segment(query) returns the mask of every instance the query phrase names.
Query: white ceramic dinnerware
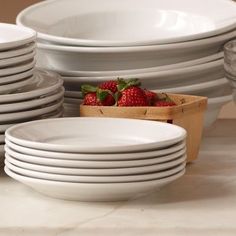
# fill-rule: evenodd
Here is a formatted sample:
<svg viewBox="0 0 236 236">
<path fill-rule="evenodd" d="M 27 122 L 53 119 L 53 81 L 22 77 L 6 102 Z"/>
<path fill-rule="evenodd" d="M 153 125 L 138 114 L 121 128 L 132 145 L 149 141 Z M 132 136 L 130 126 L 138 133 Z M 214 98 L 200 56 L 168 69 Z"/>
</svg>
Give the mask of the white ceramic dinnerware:
<svg viewBox="0 0 236 236">
<path fill-rule="evenodd" d="M 235 5 L 231 1 L 217 0 L 209 0 L 203 4 L 193 1 L 185 0 L 181 0 L 177 2 L 162 0 L 150 0 L 146 1 L 134 0 L 124 0 L 120 1 L 112 0 L 63 0 L 59 1 L 53 0 L 49 0 L 29 7 L 21 12 L 17 18 L 17 24 L 24 25 L 30 27 L 37 31 L 40 39 L 48 40 L 50 42 L 68 45 L 97 46 L 126 46 L 158 44 L 162 44 L 192 40 L 214 36 L 225 32 L 236 27 L 235 21 L 236 13 Z M 209 11 L 213 5 L 215 11 Z"/>
<path fill-rule="evenodd" d="M 146 150 L 161 148 L 174 144 L 184 139 L 186 135 L 186 131 L 180 127 L 161 122 L 126 119 L 103 118 L 63 118 L 59 119 L 54 119 L 30 122 L 14 126 L 6 131 L 6 138 L 17 144 L 28 147 L 33 148 L 51 151 L 68 152 L 101 153 L 128 152 Z M 37 130 L 40 131 L 36 137 L 35 132 L 37 133 Z M 34 134 L 30 131 L 34 129 Z M 24 132 L 20 132 L 23 128 Z M 47 129 L 44 128 L 46 124 Z"/>
<path fill-rule="evenodd" d="M 33 42 L 36 38 L 36 33 L 35 31 L 25 27 L 21 26 L 21 27 L 16 25 L 3 23 L 0 23 L 0 30 L 1 34 L 0 39 L 0 51 L 2 51 L 14 48 L 25 45 L 25 44 Z"/>
<path fill-rule="evenodd" d="M 30 42 L 32 43 L 26 44 L 24 45 L 19 47 L 10 49 L 11 50 L 0 51 L 0 59 L 4 59 L 17 57 L 23 55 L 25 55 L 34 51 L 36 47 L 36 46 L 35 42 Z"/>
<path fill-rule="evenodd" d="M 5 167 L 5 171 L 8 175 L 14 179 L 23 183 L 44 194 L 52 197 L 70 200 L 91 201 L 114 201 L 125 200 L 143 195 L 157 190 L 161 187 L 168 184 L 181 177 L 185 172 L 185 170 L 178 172 L 178 173 L 165 178 L 160 179 L 156 179 L 148 181 L 142 181 L 122 183 L 99 183 L 67 182 L 47 180 L 40 179 L 38 178 L 34 178 L 18 174 L 11 170 L 7 167 Z"/>
</svg>

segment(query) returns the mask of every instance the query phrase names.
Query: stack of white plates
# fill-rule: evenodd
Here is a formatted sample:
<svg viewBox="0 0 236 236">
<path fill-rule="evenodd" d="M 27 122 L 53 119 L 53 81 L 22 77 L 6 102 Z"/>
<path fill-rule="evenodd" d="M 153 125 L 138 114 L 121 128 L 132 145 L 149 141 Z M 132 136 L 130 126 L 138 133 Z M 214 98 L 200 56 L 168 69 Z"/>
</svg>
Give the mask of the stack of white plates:
<svg viewBox="0 0 236 236">
<path fill-rule="evenodd" d="M 224 78 L 222 46 L 228 41 L 236 37 L 236 5 L 233 1 L 217 0 L 200 1 L 190 0 L 181 0 L 177 1 L 167 0 L 123 0 L 119 1 L 115 0 L 49 0 L 32 6 L 21 12 L 16 19 L 18 24 L 30 27 L 38 32 L 38 66 L 55 70 L 63 76 L 67 91 L 80 91 L 80 84 L 87 83 L 97 84 L 101 81 L 114 79 L 118 77 L 131 78 L 140 78 L 144 86 L 149 89 L 207 96 L 218 101 L 226 101 L 225 97 L 229 98 L 232 93 L 227 82 Z M 76 112 L 73 103 L 76 98 L 67 95 L 67 106 L 70 111 Z M 210 110 L 214 109 L 216 115 L 224 103 L 220 102 L 215 106 L 208 105 Z M 210 121 L 207 114 L 205 126 L 209 126 L 217 117 Z M 48 15 L 45 19 L 45 12 L 54 12 Z M 214 7 L 214 11 L 208 10 Z"/>
<path fill-rule="evenodd" d="M 73 200 L 92 201 L 123 200 L 149 193 L 175 180 L 184 174 L 185 170 L 186 150 L 185 143 L 186 131 L 180 127 L 160 122 L 126 119 L 104 118 L 62 118 L 34 121 L 14 126 L 6 131 L 6 151 L 5 170 L 8 175 L 42 193 L 52 197 Z"/>
<path fill-rule="evenodd" d="M 63 82 L 59 75 L 52 73 L 44 71 L 40 71 L 36 70 L 33 75 L 31 82 L 15 91 L 10 94 L 6 94 L 0 95 L 0 162 L 3 163 L 4 153 L 3 146 L 5 142 L 5 136 L 4 134 L 7 129 L 12 126 L 19 123 L 37 119 L 41 119 L 54 117 L 58 117 L 62 116 L 63 108 L 62 110 L 64 94 Z"/>
</svg>

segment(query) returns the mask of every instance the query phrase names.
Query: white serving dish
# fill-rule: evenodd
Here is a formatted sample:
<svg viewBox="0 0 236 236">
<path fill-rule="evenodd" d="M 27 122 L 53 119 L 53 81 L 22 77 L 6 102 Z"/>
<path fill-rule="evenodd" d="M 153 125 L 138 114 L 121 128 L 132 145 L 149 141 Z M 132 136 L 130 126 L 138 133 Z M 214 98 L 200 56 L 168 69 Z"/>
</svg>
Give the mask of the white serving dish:
<svg viewBox="0 0 236 236">
<path fill-rule="evenodd" d="M 26 44 L 22 46 L 15 48 L 14 48 L 10 50 L 0 51 L 0 59 L 4 59 L 17 57 L 23 55 L 28 54 L 34 51 L 36 47 L 36 43 L 35 42 L 31 42 L 33 43 Z"/>
<path fill-rule="evenodd" d="M 92 201 L 114 201 L 125 200 L 149 193 L 157 190 L 161 187 L 170 183 L 184 175 L 185 170 L 166 178 L 148 181 L 144 181 L 127 183 L 78 183 L 54 181 L 45 180 L 34 178 L 28 177 L 21 175 L 17 174 L 5 167 L 5 171 L 9 176 L 22 183 L 34 189 L 39 192 L 52 197 L 57 198 L 69 200 Z"/>
<path fill-rule="evenodd" d="M 23 111 L 14 112 L 8 113 L 4 113 L 0 114 L 0 122 L 7 123 L 14 121 L 19 121 L 27 119 L 29 120 L 42 115 L 55 111 L 61 107 L 63 103 L 63 99 L 59 100 L 49 104 L 44 105 L 46 106 L 40 107 L 40 106 L 34 109 Z"/>
<path fill-rule="evenodd" d="M 214 36 L 235 28 L 236 8 L 234 3 L 230 1 L 216 0 L 209 0 L 206 2 L 198 2 L 183 0 L 176 2 L 165 0 L 149 0 L 145 1 L 137 0 L 125 0 L 121 1 L 111 0 L 61 0 L 60 2 L 52 0 L 33 5 L 27 8 L 20 13 L 17 18 L 17 24 L 24 25 L 30 27 L 38 32 L 38 37 L 55 43 L 71 45 L 94 46 L 130 46 L 139 45 L 162 44 L 177 42 L 181 42 Z M 208 10 L 214 6 L 214 12 Z M 45 14 L 48 16 L 45 20 Z"/>
<path fill-rule="evenodd" d="M 17 166 L 12 164 L 6 159 L 5 162 L 6 167 L 18 174 L 24 175 L 24 176 L 36 178 L 41 179 L 56 181 L 71 182 L 95 183 L 115 183 L 145 181 L 164 178 L 172 175 L 184 170 L 185 166 L 185 163 L 179 165 L 173 168 L 168 170 L 149 173 L 138 175 L 134 175 L 112 176 L 97 176 L 65 175 L 53 174 L 51 173 L 34 171 L 23 168 L 21 168 Z"/>
<path fill-rule="evenodd" d="M 201 58 L 207 56 L 217 53 L 222 50 L 222 46 L 229 40 L 236 37 L 236 30 L 228 33 L 214 37 L 181 43 L 174 44 L 158 45 L 148 46 L 126 47 L 76 47 L 70 46 L 54 45 L 43 43 L 37 43 L 37 66 L 39 67 L 62 71 L 104 71 L 104 69 L 108 71 L 125 70 L 154 67 L 173 64 Z"/>
<path fill-rule="evenodd" d="M 207 110 L 205 114 L 204 121 L 204 128 L 208 128 L 216 121 L 221 109 L 223 106 L 224 105 L 229 102 L 232 101 L 233 97 L 232 93 L 229 94 L 224 96 L 222 96 L 208 99 L 208 105 Z"/>
<path fill-rule="evenodd" d="M 186 131 L 182 128 L 171 124 L 153 121 L 129 119 L 107 118 L 81 117 L 79 118 L 67 118 L 44 120 L 25 123 L 12 127 L 6 131 L 5 136 L 11 141 L 17 144 L 27 147 L 50 151 L 69 152 L 96 153 L 107 153 L 128 152 L 149 150 L 166 147 L 185 140 L 186 136 Z M 22 128 L 25 132 L 21 132 Z M 36 132 L 38 136 L 34 136 Z M 45 124 L 48 128 L 45 129 Z M 34 131 L 32 134 L 32 128 Z"/>
<path fill-rule="evenodd" d="M 105 163 L 105 161 L 111 162 L 112 161 L 123 161 L 138 160 L 148 158 L 154 158 L 158 156 L 164 156 L 172 154 L 178 152 L 183 149 L 184 149 L 185 145 L 186 145 L 185 142 L 181 142 L 174 145 L 169 146 L 163 149 L 158 149 L 149 151 L 125 153 L 119 154 L 121 153 L 109 153 L 109 155 L 105 154 L 96 154 L 98 153 L 92 154 L 72 153 L 55 152 L 47 151 L 36 149 L 29 148 L 22 146 L 16 144 L 6 139 L 6 143 L 11 149 L 23 154 L 34 156 L 39 156 L 47 158 L 58 159 L 78 160 L 85 161 L 91 161 L 95 163 L 97 162 L 95 161 L 101 161 Z"/>
<path fill-rule="evenodd" d="M 64 103 L 67 105 L 73 105 L 73 107 L 79 107 L 79 106 L 83 101 L 83 99 L 81 99 L 70 97 L 65 97 L 64 99 Z M 80 94 L 81 94 L 81 92 L 77 92 Z"/>
<path fill-rule="evenodd" d="M 2 95 L 16 92 L 19 89 L 30 84 L 34 81 L 34 77 L 32 75 L 31 77 L 22 79 L 22 80 L 14 82 L 10 84 L 2 85 L 0 85 L 0 95 Z"/>
<path fill-rule="evenodd" d="M 1 34 L 0 41 L 0 51 L 1 51 L 14 48 L 33 42 L 36 38 L 36 32 L 33 30 L 22 26 L 18 26 L 13 24 L 0 23 L 0 30 Z"/>
<path fill-rule="evenodd" d="M 0 71 L 0 75 L 1 77 L 4 76 L 8 76 L 13 75 L 15 74 L 24 72 L 31 69 L 35 66 L 36 62 L 36 60 L 31 60 L 26 62 L 20 63 L 11 67 L 2 68 Z"/>
<path fill-rule="evenodd" d="M 25 110 L 29 110 L 52 103 L 63 98 L 64 94 L 64 88 L 61 87 L 52 94 L 48 95 L 46 95 L 43 97 L 39 97 L 34 99 L 21 102 L 12 103 L 6 104 L 0 104 L 0 115 L 1 113 L 12 112 L 21 111 Z"/>
<path fill-rule="evenodd" d="M 30 77 L 33 75 L 34 69 L 33 67 L 32 69 L 28 70 L 27 71 L 16 74 L 12 74 L 14 75 L 0 77 L 0 86 L 7 84 L 13 83 L 17 81 L 19 81 L 25 78 Z"/>
<path fill-rule="evenodd" d="M 30 60 L 33 60 L 36 53 L 35 52 L 34 50 L 33 52 L 15 57 L 3 59 L 0 59 L 0 69 L 6 67 L 13 66 L 20 63 L 26 62 Z"/>
<path fill-rule="evenodd" d="M 122 78 L 126 79 L 135 78 L 139 78 L 141 82 L 143 87 L 149 89 L 153 90 L 168 87 L 186 86 L 191 85 L 195 83 L 200 83 L 214 80 L 219 79 L 224 77 L 223 59 L 218 60 L 199 65 L 184 68 L 180 68 L 171 70 L 154 72 L 139 74 L 122 75 Z M 117 79 L 117 77 L 111 76 L 105 76 L 103 77 L 84 77 L 76 78 L 71 86 L 67 86 L 66 81 L 64 77 L 66 90 L 75 90 L 75 83 L 77 88 L 79 91 L 80 86 L 84 84 L 88 84 L 95 85 L 102 82 Z"/>
<path fill-rule="evenodd" d="M 222 59 L 223 57 L 223 52 L 220 52 L 215 54 L 197 59 L 191 60 L 186 61 L 174 64 L 167 65 L 154 67 L 141 68 L 128 70 L 107 71 L 77 71 L 79 70 L 74 71 L 70 71 L 66 70 L 66 71 L 61 70 L 57 70 L 57 74 L 58 73 L 64 77 L 66 82 L 70 82 L 71 83 L 79 81 L 80 76 L 81 77 L 90 77 L 111 76 L 119 76 L 132 74 L 136 74 L 154 72 L 171 70 L 175 69 L 188 67 L 191 66 L 203 64 L 217 60 Z"/>
<path fill-rule="evenodd" d="M 1 95 L 0 104 L 3 103 L 8 103 L 13 102 L 22 101 L 38 97 L 52 92 L 56 90 L 62 86 L 63 82 L 59 75 L 52 72 L 45 71 L 41 70 L 36 70 L 34 74 L 34 80 L 31 84 L 20 89 L 15 93 L 11 94 Z"/>
<path fill-rule="evenodd" d="M 151 158 L 148 158 L 149 153 L 143 153 L 143 158 L 141 158 L 139 153 L 138 159 L 130 160 L 131 159 L 124 160 L 118 155 L 113 159 L 118 158 L 122 160 L 102 161 L 86 160 L 87 155 L 88 157 L 96 159 L 96 153 L 93 158 L 92 155 L 84 154 L 85 155 L 79 154 L 77 156 L 83 160 L 70 160 L 65 152 L 66 159 L 56 158 L 48 158 L 43 156 L 29 155 L 16 151 L 11 147 L 11 143 L 8 143 L 5 147 L 6 152 L 12 157 L 20 161 L 35 164 L 54 167 L 58 167 L 81 168 L 93 169 L 116 168 L 122 168 L 137 167 L 151 165 L 155 165 L 161 163 L 168 162 L 178 158 L 186 154 L 186 149 L 184 148 L 176 152 L 163 156 L 155 156 Z M 104 159 L 105 159 L 107 155 L 110 160 L 112 158 L 112 154 L 103 155 Z M 62 170 L 61 174 L 68 174 L 68 172 Z M 135 152 L 132 157 L 135 158 Z M 77 173 L 78 174 L 80 173 L 78 168 Z M 96 175 L 96 170 L 94 170 L 94 174 Z M 76 174 L 73 170 L 71 173 Z"/>
</svg>

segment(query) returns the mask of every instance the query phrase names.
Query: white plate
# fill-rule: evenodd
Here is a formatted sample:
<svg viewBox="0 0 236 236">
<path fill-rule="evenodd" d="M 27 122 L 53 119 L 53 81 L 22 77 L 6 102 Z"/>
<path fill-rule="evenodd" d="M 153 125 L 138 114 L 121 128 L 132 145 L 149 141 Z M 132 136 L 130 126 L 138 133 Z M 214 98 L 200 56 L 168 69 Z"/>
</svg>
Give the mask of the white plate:
<svg viewBox="0 0 236 236">
<path fill-rule="evenodd" d="M 38 32 L 38 37 L 47 40 L 58 43 L 71 45 L 94 46 L 118 46 L 160 44 L 175 42 L 181 42 L 214 36 L 235 28 L 236 7 L 233 2 L 221 0 L 209 0 L 206 2 L 198 2 L 183 0 L 177 2 L 169 0 L 149 0 L 145 1 L 137 0 L 127 0 L 122 2 L 114 0 L 102 0 L 98 1 L 90 0 L 62 0 L 59 2 L 55 0 L 51 0 L 36 4 L 27 8 L 20 13 L 17 18 L 17 23 L 34 29 Z M 214 6 L 214 12 L 208 10 Z M 47 19 L 45 19 L 45 11 L 47 15 Z"/>
<path fill-rule="evenodd" d="M 22 80 L 14 82 L 10 84 L 2 85 L 0 87 L 0 95 L 5 94 L 13 93 L 17 91 L 19 89 L 25 86 L 30 84 L 34 81 L 34 77 L 32 75 L 31 77 L 22 79 Z"/>
<path fill-rule="evenodd" d="M 67 91 L 69 90 L 65 91 L 65 97 L 72 98 L 82 98 L 83 97 L 82 92 L 78 91 Z"/>
<path fill-rule="evenodd" d="M 26 44 L 22 46 L 12 49 L 13 50 L 0 51 L 0 59 L 12 58 L 15 57 L 26 54 L 33 52 L 36 47 L 36 46 L 35 42 L 27 44 Z"/>
<path fill-rule="evenodd" d="M 62 71 L 102 71 L 106 70 L 109 71 L 126 70 L 155 67 L 174 64 L 191 60 L 197 59 L 217 53 L 221 51 L 224 44 L 231 39 L 236 38 L 236 30 L 219 36 L 198 40 L 175 44 L 158 45 L 150 46 L 128 47 L 111 47 L 107 48 L 101 47 L 93 48 L 95 47 L 75 47 L 51 45 L 43 43 L 38 43 L 37 54 L 37 66 L 39 67 Z"/>
<path fill-rule="evenodd" d="M 222 59 L 206 63 L 201 65 L 197 65 L 189 67 L 170 70 L 165 71 L 153 72 L 141 74 L 123 75 L 122 78 L 126 79 L 135 78 L 139 78 L 140 82 L 141 82 L 143 87 L 153 90 L 162 88 L 184 86 L 192 85 L 194 83 L 198 83 L 210 81 L 218 79 L 225 77 L 224 76 L 223 60 Z M 103 77 L 80 77 L 77 83 L 77 88 L 83 84 L 89 84 L 94 85 L 105 81 L 114 80 L 118 77 L 110 76 L 105 76 Z M 66 89 L 69 90 L 73 89 L 75 87 L 70 88 L 65 85 Z"/>
<path fill-rule="evenodd" d="M 0 30 L 1 34 L 0 41 L 0 51 L 4 50 L 18 47 L 31 42 L 35 40 L 36 38 L 36 32 L 31 29 L 25 27 L 19 26 L 12 24 L 0 23 Z"/>
<path fill-rule="evenodd" d="M 60 107 L 61 107 L 63 103 L 63 99 L 62 99 L 55 102 L 48 104 L 44 107 L 40 107 L 36 109 L 34 109 L 27 111 L 14 112 L 10 113 L 6 113 L 0 114 L 0 122 L 6 122 L 4 123 L 14 122 L 12 121 L 17 122 L 21 120 L 30 119 L 31 119 L 38 116 L 52 112 L 56 110 Z"/>
<path fill-rule="evenodd" d="M 5 135 L 0 134 L 0 144 L 4 144 L 5 142 Z"/>
<path fill-rule="evenodd" d="M 81 117 L 79 118 L 66 118 L 35 121 L 15 126 L 6 131 L 6 136 L 10 141 L 23 146 L 44 150 L 64 152 L 105 153 L 110 152 L 124 152 L 141 151 L 160 148 L 163 148 L 184 140 L 186 136 L 186 132 L 183 128 L 170 124 L 161 122 L 130 119 L 106 118 L 87 118 Z M 47 129 L 44 128 L 46 124 Z M 22 133 L 22 129 L 25 131 Z M 34 131 L 32 134 L 32 128 Z"/>
<path fill-rule="evenodd" d="M 23 87 L 24 88 L 19 89 L 16 93 L 7 95 L 1 95 L 0 103 L 7 103 L 21 101 L 30 99 L 44 95 L 56 90 L 62 86 L 63 82 L 59 75 L 56 74 L 52 72 L 44 71 L 40 70 L 36 70 L 34 74 L 35 80 L 31 85 Z"/>
<path fill-rule="evenodd" d="M 82 155 L 82 154 L 77 154 L 79 159 L 79 155 L 82 160 L 69 160 L 65 153 L 66 159 L 52 158 L 48 158 L 43 156 L 29 155 L 13 150 L 15 149 L 10 147 L 9 141 L 5 148 L 6 152 L 12 157 L 21 161 L 36 164 L 48 166 L 62 167 L 81 168 L 119 168 L 136 167 L 141 166 L 152 165 L 165 162 L 170 161 L 182 156 L 186 153 L 186 149 L 182 149 L 176 152 L 172 153 L 168 155 L 160 156 L 155 156 L 151 158 L 148 158 L 149 153 L 143 153 L 143 158 L 139 157 L 139 158 L 132 160 L 126 159 L 128 160 L 122 160 L 122 157 L 119 157 L 119 155 L 114 156 L 115 159 L 111 161 L 89 161 L 89 158 L 96 158 L 95 154 L 94 156 L 86 154 Z M 107 158 L 111 160 L 112 154 L 107 154 L 102 157 L 110 156 Z M 120 159 L 118 162 L 115 158 Z M 133 155 L 134 159 L 135 157 L 134 153 Z M 88 159 L 85 158 L 88 156 Z M 65 173 L 60 173 L 63 174 Z"/>
<path fill-rule="evenodd" d="M 139 152 L 125 153 L 121 153 L 123 154 L 118 153 L 100 154 L 91 154 L 71 153 L 55 152 L 39 150 L 37 149 L 28 148 L 23 146 L 18 145 L 6 139 L 6 143 L 11 149 L 23 154 L 35 156 L 39 156 L 47 158 L 60 159 L 74 160 L 91 161 L 106 161 L 110 162 L 111 161 L 123 161 L 138 160 L 148 158 L 153 158 L 159 156 L 163 156 L 172 154 L 181 150 L 182 149 L 186 147 L 186 146 L 185 142 L 180 142 L 176 144 L 167 147 L 163 149 L 158 149 L 150 151 Z M 11 124 L 9 125 L 0 125 L 0 127 L 7 128 L 16 124 Z"/>
<path fill-rule="evenodd" d="M 149 193 L 157 190 L 161 187 L 170 183 L 184 175 L 185 170 L 182 171 L 172 176 L 166 178 L 149 181 L 144 181 L 129 183 L 78 183 L 71 183 L 65 182 L 44 180 L 35 178 L 32 178 L 17 174 L 5 167 L 5 171 L 9 176 L 22 183 L 29 186 L 37 191 L 52 197 L 57 198 L 70 200 L 91 201 L 114 201 L 125 200 Z"/>
<path fill-rule="evenodd" d="M 8 76 L 2 77 L 0 77 L 0 86 L 7 84 L 13 83 L 17 81 L 19 81 L 25 78 L 30 77 L 33 75 L 34 69 L 34 68 L 31 69 L 24 72 Z"/>
<path fill-rule="evenodd" d="M 26 61 L 33 60 L 35 55 L 35 51 L 29 53 L 28 54 L 22 55 L 16 57 L 4 59 L 0 59 L 0 69 L 4 67 L 6 67 L 13 66 L 13 65 L 21 63 Z"/>
<path fill-rule="evenodd" d="M 52 94 L 48 95 L 46 95 L 43 97 L 39 97 L 34 99 L 21 102 L 5 104 L 0 104 L 0 113 L 13 112 L 26 110 L 30 110 L 33 108 L 41 106 L 54 102 L 59 99 L 63 98 L 64 94 L 64 89 L 65 88 L 61 87 Z"/>
<path fill-rule="evenodd" d="M 186 61 L 174 64 L 167 65 L 155 67 L 142 68 L 127 70 L 109 71 L 65 71 L 59 70 L 58 73 L 64 76 L 63 77 L 63 78 L 66 83 L 74 83 L 79 82 L 81 76 L 82 77 L 90 77 L 111 76 L 119 76 L 132 74 L 143 73 L 171 70 L 181 68 L 183 68 L 196 65 L 205 64 L 205 63 L 221 59 L 223 58 L 223 52 L 220 52 L 215 54 L 197 59 L 191 60 Z"/>
<path fill-rule="evenodd" d="M 83 101 L 83 99 L 72 98 L 70 97 L 65 97 L 64 102 L 65 104 L 69 104 L 72 105 L 72 104 L 77 106 L 78 108 L 79 106 Z"/>
<path fill-rule="evenodd" d="M 30 163 L 18 160 L 11 156 L 6 152 L 5 156 L 8 161 L 13 164 L 19 167 L 35 171 L 51 173 L 56 174 L 59 172 L 61 173 L 59 174 L 79 175 L 90 176 L 113 176 L 128 175 L 132 175 L 150 173 L 156 172 L 169 169 L 177 166 L 177 165 L 185 163 L 186 159 L 186 156 L 184 155 L 177 158 L 168 162 L 155 164 L 156 165 L 141 166 L 137 167 L 119 168 L 108 168 L 100 169 L 102 168 L 96 169 L 85 168 L 67 167 L 61 167 L 55 166 L 41 165 Z M 73 171 L 70 170 L 73 169 Z"/>
<path fill-rule="evenodd" d="M 19 73 L 24 72 L 31 69 L 35 66 L 36 62 L 36 60 L 31 60 L 31 61 L 18 64 L 11 67 L 2 68 L 0 71 L 0 75 L 1 77 L 3 76 L 7 76 Z"/>
<path fill-rule="evenodd" d="M 143 174 L 139 175 L 109 176 L 91 176 L 69 175 L 62 175 L 43 172 L 41 172 L 29 170 L 22 168 L 16 166 L 7 161 L 7 158 L 5 161 L 5 165 L 11 170 L 18 174 L 24 175 L 24 176 L 36 178 L 41 179 L 56 181 L 71 182 L 95 183 L 115 183 L 145 181 L 167 177 L 177 173 L 181 171 L 185 168 L 185 163 L 179 165 L 171 169 L 170 169 L 163 171 Z"/>
</svg>

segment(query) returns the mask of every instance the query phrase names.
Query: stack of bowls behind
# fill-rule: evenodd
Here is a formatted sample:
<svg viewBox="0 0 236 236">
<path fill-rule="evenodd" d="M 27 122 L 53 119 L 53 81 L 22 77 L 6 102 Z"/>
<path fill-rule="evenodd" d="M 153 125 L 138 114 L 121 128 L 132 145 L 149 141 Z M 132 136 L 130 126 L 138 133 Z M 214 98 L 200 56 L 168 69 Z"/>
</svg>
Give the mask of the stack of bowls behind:
<svg viewBox="0 0 236 236">
<path fill-rule="evenodd" d="M 147 89 L 205 96 L 209 97 L 209 104 L 205 122 L 206 127 L 211 125 L 216 119 L 221 107 L 232 99 L 232 89 L 224 77 L 222 48 L 225 43 L 236 36 L 236 4 L 230 1 L 216 0 L 203 1 L 183 0 L 174 2 L 170 0 L 150 0 L 146 1 L 136 0 L 99 0 L 50 0 L 32 6 L 21 12 L 17 18 L 17 23 L 30 27 L 38 32 L 38 66 L 51 69 L 61 74 L 65 82 L 66 94 L 66 108 L 70 115 L 78 115 L 78 105 L 81 101 L 80 85 L 84 83 L 96 84 L 119 77 L 129 78 L 133 77 L 139 78 Z M 45 12 L 53 12 L 44 19 Z M 210 7 L 214 7 L 214 11 L 207 11 Z"/>
<path fill-rule="evenodd" d="M 35 70 L 35 49 L 36 45 L 35 41 L 36 37 L 36 32 L 30 29 L 24 27 L 8 24 L 0 24 L 1 39 L 0 44 L 0 165 L 3 165 L 4 153 L 5 134 L 6 129 L 16 124 L 27 121 L 52 117 L 57 117 L 62 115 L 64 93 L 63 82 L 59 75 L 58 75 L 44 71 Z"/>
<path fill-rule="evenodd" d="M 62 118 L 29 122 L 14 126 L 6 131 L 6 151 L 5 170 L 8 175 L 42 193 L 53 197 L 71 200 L 94 201 L 105 201 L 124 200 L 148 193 L 175 180 L 184 174 L 186 161 L 186 131 L 180 127 L 160 122 L 139 120 L 111 118 Z"/>
</svg>

